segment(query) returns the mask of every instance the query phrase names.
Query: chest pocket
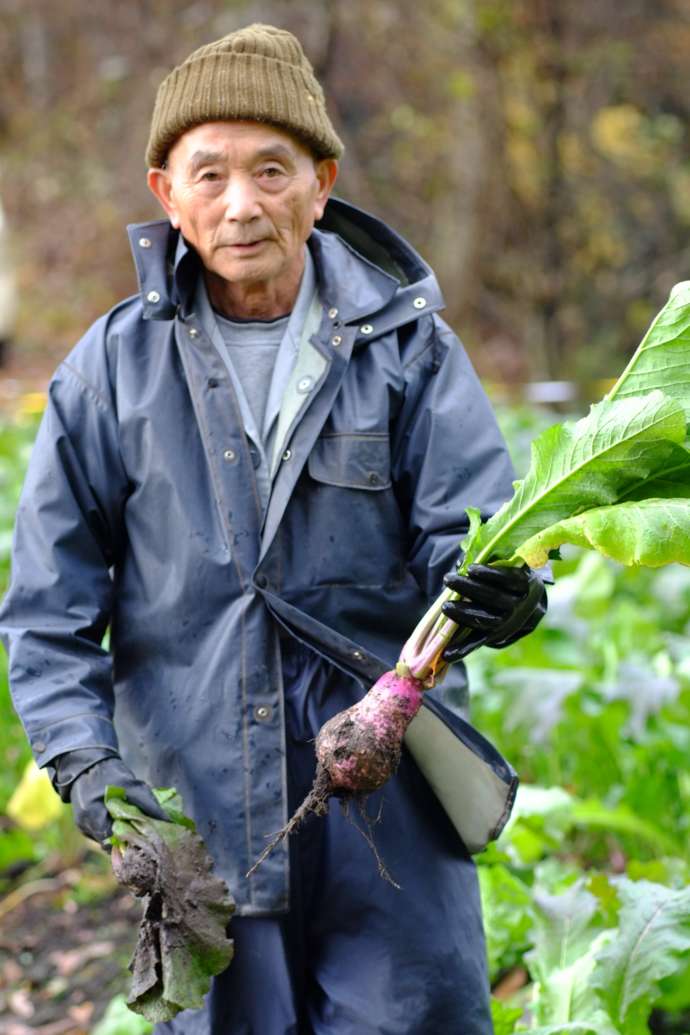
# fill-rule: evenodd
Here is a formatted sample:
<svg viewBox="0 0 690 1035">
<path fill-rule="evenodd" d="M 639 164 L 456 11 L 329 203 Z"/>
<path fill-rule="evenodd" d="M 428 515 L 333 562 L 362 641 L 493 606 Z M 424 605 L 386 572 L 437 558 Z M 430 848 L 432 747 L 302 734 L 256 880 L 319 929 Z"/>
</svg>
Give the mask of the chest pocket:
<svg viewBox="0 0 690 1035">
<path fill-rule="evenodd" d="M 315 444 L 308 459 L 303 489 L 293 500 L 293 513 L 297 515 L 299 535 L 284 537 L 285 549 L 292 543 L 309 543 L 306 551 L 302 548 L 296 556 L 302 586 L 354 586 L 379 589 L 398 582 L 403 577 L 405 537 L 401 516 L 392 484 L 390 445 L 388 434 L 384 432 L 343 433 L 333 432 L 322 435 Z"/>
<path fill-rule="evenodd" d="M 391 488 L 391 468 L 389 435 L 382 433 L 334 433 L 324 435 L 318 439 L 308 459 L 308 473 L 315 481 L 338 487 L 376 491 Z"/>
</svg>

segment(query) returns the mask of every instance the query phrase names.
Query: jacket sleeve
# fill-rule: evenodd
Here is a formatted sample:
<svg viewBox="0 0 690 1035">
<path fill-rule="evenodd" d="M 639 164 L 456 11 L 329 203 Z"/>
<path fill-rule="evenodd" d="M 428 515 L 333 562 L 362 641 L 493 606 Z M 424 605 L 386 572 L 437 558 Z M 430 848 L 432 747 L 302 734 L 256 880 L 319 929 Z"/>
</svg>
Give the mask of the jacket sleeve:
<svg viewBox="0 0 690 1035">
<path fill-rule="evenodd" d="M 46 411 L 33 449 L 17 513 L 13 545 L 11 585 L 0 609 L 0 635 L 9 655 L 10 692 L 39 765 L 44 766 L 60 753 L 86 748 L 118 749 L 112 721 L 113 705 L 111 658 L 101 644 L 110 619 L 112 592 L 111 568 L 122 546 L 122 510 L 127 491 L 127 481 L 119 453 L 116 419 L 105 376 L 95 383 L 83 369 L 69 359 L 62 364 L 51 383 Z M 84 340 L 96 351 L 100 342 Z"/>
<path fill-rule="evenodd" d="M 393 451 L 393 474 L 408 526 L 408 565 L 430 602 L 442 589 L 442 576 L 454 566 L 459 554 L 459 542 L 469 526 L 465 511 L 469 505 L 479 508 L 486 519 L 511 495 L 514 475 L 508 451 L 487 398 L 461 343 L 442 320 L 435 316 L 420 321 L 404 353 L 414 352 L 405 365 L 406 397 L 397 423 Z"/>
</svg>

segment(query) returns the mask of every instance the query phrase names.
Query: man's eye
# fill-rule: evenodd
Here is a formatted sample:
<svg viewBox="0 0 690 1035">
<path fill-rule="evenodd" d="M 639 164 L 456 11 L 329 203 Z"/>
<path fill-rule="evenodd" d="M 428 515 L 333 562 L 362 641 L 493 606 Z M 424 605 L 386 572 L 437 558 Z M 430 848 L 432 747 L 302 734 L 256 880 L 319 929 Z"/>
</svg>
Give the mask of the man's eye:
<svg viewBox="0 0 690 1035">
<path fill-rule="evenodd" d="M 272 179 L 282 175 L 284 171 L 279 167 L 267 167 L 261 170 L 261 175 L 267 178 Z"/>
<path fill-rule="evenodd" d="M 219 173 L 212 171 L 204 171 L 200 176 L 200 180 L 208 182 L 214 182 L 220 178 Z"/>
</svg>

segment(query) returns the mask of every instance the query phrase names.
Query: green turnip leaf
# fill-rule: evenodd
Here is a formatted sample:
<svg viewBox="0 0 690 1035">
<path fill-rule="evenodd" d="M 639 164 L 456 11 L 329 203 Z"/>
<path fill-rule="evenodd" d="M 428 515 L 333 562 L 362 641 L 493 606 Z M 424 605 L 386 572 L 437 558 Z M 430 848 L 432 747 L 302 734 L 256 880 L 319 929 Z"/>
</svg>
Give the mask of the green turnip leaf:
<svg viewBox="0 0 690 1035">
<path fill-rule="evenodd" d="M 605 399 L 610 400 L 643 395 L 660 388 L 666 395 L 679 401 L 685 410 L 686 422 L 690 422 L 690 280 L 674 285 L 667 303 L 655 318 L 648 331 L 626 368 Z"/>
<path fill-rule="evenodd" d="M 615 504 L 631 491 L 639 491 L 640 484 L 661 475 L 668 469 L 670 456 L 677 456 L 674 446 L 685 441 L 686 421 L 682 406 L 657 390 L 645 396 L 602 402 L 593 406 L 587 416 L 576 423 L 566 422 L 549 428 L 533 442 L 531 466 L 525 478 L 516 484 L 514 496 L 489 520 L 464 541 L 465 567 L 471 563 L 510 558 L 519 555 L 523 543 L 553 525 L 593 508 Z"/>
<path fill-rule="evenodd" d="M 133 976 L 127 1003 L 130 1009 L 154 1022 L 171 1020 L 180 1010 L 200 1008 L 213 976 L 224 970 L 232 960 L 233 944 L 225 931 L 235 906 L 225 883 L 212 873 L 212 860 L 192 821 L 183 814 L 180 796 L 170 789 L 154 791 L 158 800 L 172 822 L 153 819 L 125 800 L 123 789 L 109 787 L 106 793 L 106 804 L 113 819 L 113 869 L 118 880 L 144 899 L 145 907 L 134 955 L 130 967 Z"/>
<path fill-rule="evenodd" d="M 690 888 L 676 890 L 644 880 L 635 882 L 622 878 L 618 884 L 620 902 L 619 929 L 615 940 L 600 952 L 590 979 L 600 998 L 617 1027 L 628 1035 L 647 1032 L 647 1017 L 661 994 L 660 982 L 684 967 L 690 957 Z"/>
<path fill-rule="evenodd" d="M 653 477 L 632 484 L 630 488 L 621 496 L 621 501 L 636 500 L 651 498 L 690 498 L 690 451 L 684 446 L 673 443 L 669 448 L 664 465 Z"/>
<path fill-rule="evenodd" d="M 672 563 L 690 564 L 690 501 L 686 499 L 645 499 L 638 502 L 626 502 L 611 506 L 599 507 L 554 524 L 527 540 L 516 550 L 515 555 L 534 568 L 545 564 L 551 551 L 565 543 L 595 549 L 603 555 L 627 566 L 658 567 Z"/>
</svg>

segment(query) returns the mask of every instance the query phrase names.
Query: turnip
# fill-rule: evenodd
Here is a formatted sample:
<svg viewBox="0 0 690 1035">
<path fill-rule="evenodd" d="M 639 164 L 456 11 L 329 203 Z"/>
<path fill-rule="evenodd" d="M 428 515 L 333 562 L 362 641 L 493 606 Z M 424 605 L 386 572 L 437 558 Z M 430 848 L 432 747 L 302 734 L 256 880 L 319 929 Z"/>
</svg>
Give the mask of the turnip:
<svg viewBox="0 0 690 1035">
<path fill-rule="evenodd" d="M 391 670 L 383 674 L 360 701 L 328 720 L 320 730 L 315 742 L 317 769 L 312 789 L 286 825 L 271 841 L 249 872 L 248 877 L 281 841 L 295 829 L 309 812 L 322 816 L 327 812 L 329 799 L 334 796 L 346 804 L 350 799 L 362 803 L 365 796 L 381 788 L 396 771 L 400 760 L 404 733 L 421 706 L 424 687 L 423 682 L 412 675 Z M 379 863 L 380 873 L 391 881 L 371 839 L 367 837 Z"/>
<path fill-rule="evenodd" d="M 405 732 L 421 706 L 425 688 L 432 686 L 448 666 L 440 656 L 458 630 L 458 626 L 441 613 L 442 604 L 454 595 L 446 589 L 429 610 L 405 645 L 396 669 L 385 672 L 360 701 L 335 715 L 322 726 L 315 741 L 317 768 L 312 789 L 285 826 L 271 840 L 246 876 L 251 876 L 262 862 L 284 838 L 294 831 L 308 814 L 326 815 L 330 798 L 338 798 L 343 805 L 355 800 L 368 827 L 373 823 L 364 811 L 363 804 L 366 796 L 381 788 L 396 771 L 400 761 Z M 376 857 L 381 875 L 397 887 L 390 877 L 369 833 L 358 828 L 370 845 Z"/>
</svg>

